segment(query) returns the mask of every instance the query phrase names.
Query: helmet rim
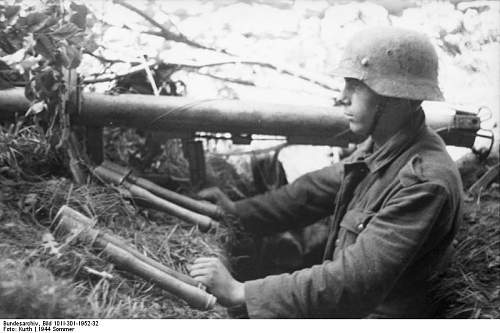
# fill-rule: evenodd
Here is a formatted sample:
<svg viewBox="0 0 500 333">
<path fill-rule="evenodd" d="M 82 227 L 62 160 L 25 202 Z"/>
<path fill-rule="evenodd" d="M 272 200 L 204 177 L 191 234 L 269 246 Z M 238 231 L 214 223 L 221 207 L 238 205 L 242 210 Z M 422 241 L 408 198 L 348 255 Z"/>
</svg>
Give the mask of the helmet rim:
<svg viewBox="0 0 500 333">
<path fill-rule="evenodd" d="M 441 90 L 437 84 L 431 80 L 419 78 L 403 78 L 396 76 L 368 76 L 364 73 L 350 69 L 349 69 L 339 67 L 333 70 L 333 75 L 348 78 L 356 79 L 364 83 L 377 94 L 382 96 L 400 98 L 415 100 L 443 101 L 444 97 Z"/>
</svg>

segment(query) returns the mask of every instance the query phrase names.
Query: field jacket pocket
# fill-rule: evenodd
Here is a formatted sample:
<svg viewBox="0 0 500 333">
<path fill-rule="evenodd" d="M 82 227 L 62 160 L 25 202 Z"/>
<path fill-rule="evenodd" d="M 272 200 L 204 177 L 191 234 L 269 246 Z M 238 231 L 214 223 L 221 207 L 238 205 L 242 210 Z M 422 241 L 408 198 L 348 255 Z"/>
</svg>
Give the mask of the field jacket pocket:
<svg viewBox="0 0 500 333">
<path fill-rule="evenodd" d="M 355 243 L 358 236 L 365 228 L 371 219 L 375 215 L 373 212 L 369 212 L 357 210 L 351 210 L 346 213 L 341 221 L 340 225 L 339 236 L 337 242 L 337 249 L 343 249 Z"/>
</svg>

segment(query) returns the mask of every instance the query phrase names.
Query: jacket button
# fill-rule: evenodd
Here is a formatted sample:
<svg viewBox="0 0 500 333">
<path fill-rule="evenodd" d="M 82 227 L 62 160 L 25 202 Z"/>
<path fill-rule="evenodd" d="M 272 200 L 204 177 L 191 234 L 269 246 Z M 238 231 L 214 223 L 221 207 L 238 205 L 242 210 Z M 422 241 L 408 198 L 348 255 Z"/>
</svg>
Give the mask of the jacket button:
<svg viewBox="0 0 500 333">
<path fill-rule="evenodd" d="M 362 223 L 357 226 L 357 227 L 359 231 L 362 231 L 364 229 L 364 225 Z"/>
</svg>

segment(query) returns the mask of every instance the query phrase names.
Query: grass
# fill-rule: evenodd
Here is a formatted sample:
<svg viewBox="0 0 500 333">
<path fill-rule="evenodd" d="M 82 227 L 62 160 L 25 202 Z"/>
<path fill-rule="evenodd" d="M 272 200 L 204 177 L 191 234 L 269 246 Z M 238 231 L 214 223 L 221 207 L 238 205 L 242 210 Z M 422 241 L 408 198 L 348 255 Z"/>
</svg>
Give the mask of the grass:
<svg viewBox="0 0 500 333">
<path fill-rule="evenodd" d="M 18 301 L 33 299 L 32 312 L 21 311 L 16 307 L 6 307 L 3 311 L 13 311 L 3 314 L 9 317 L 76 317 L 113 318 L 217 318 L 226 316 L 222 309 L 205 312 L 193 310 L 182 301 L 156 287 L 129 274 L 118 270 L 95 253 L 77 244 L 58 243 L 48 229 L 57 210 L 62 204 L 66 204 L 88 215 L 97 217 L 97 227 L 126 239 L 142 252 L 170 267 L 186 273 L 186 265 L 199 256 L 222 255 L 223 251 L 219 241 L 222 231 L 210 234 L 203 234 L 197 229 L 162 213 L 144 211 L 125 201 L 115 189 L 91 184 L 75 187 L 67 179 L 52 179 L 35 183 L 10 183 L 0 178 L 3 192 L 11 199 L 2 205 L 3 215 L 0 219 L 0 264 L 7 265 L 5 271 L 14 276 L 23 275 L 25 271 L 43 271 L 47 278 L 39 281 L 54 290 L 54 295 L 67 293 L 68 289 L 80 290 L 72 298 L 47 296 L 37 285 L 38 278 L 19 280 L 13 288 L 0 292 L 1 304 L 8 293 L 15 296 Z M 58 308 L 65 309 L 67 300 L 80 306 L 78 312 L 58 312 Z M 54 310 L 44 315 L 43 308 Z M 0 276 L 0 281 L 9 280 L 4 276 Z M 46 307 L 47 301 L 52 306 Z"/>
<path fill-rule="evenodd" d="M 451 318 L 500 318 L 500 190 L 497 182 L 485 192 L 476 200 L 470 198 L 466 201 L 464 219 L 463 223 L 454 242 L 456 250 L 451 266 L 443 277 L 439 287 L 439 298 L 442 304 L 440 317 Z"/>
<path fill-rule="evenodd" d="M 61 318 L 83 316 L 90 315 L 90 313 L 81 313 L 86 310 L 84 305 L 85 299 L 78 294 L 84 290 L 78 285 L 73 283 L 67 279 L 58 279 L 47 269 L 37 264 L 34 264 L 26 267 L 23 262 L 10 259 L 3 259 L 0 263 L 0 293 L 2 301 L 0 303 L 0 318 Z"/>
<path fill-rule="evenodd" d="M 228 318 L 226 310 L 220 307 L 207 311 L 199 311 L 191 308 L 183 301 L 145 281 L 119 270 L 95 253 L 76 243 L 64 243 L 56 241 L 50 232 L 51 221 L 61 205 L 66 204 L 88 216 L 96 219 L 98 228 L 122 237 L 145 254 L 176 270 L 187 273 L 186 266 L 199 256 L 238 254 L 231 246 L 245 238 L 227 226 L 215 232 L 203 234 L 196 228 L 166 214 L 141 208 L 126 200 L 118 188 L 91 182 L 77 187 L 68 179 L 69 173 L 55 151 L 50 150 L 42 132 L 33 127 L 6 129 L 0 126 L 0 317 L 5 318 Z M 456 252 L 451 266 L 441 280 L 438 297 L 441 307 L 440 318 L 500 318 L 500 215 L 499 208 L 500 190 L 497 182 L 476 200 L 466 201 L 464 220 L 455 240 Z M 238 183 L 234 170 L 227 170 L 227 161 L 217 161 L 211 165 L 212 178 L 222 180 L 221 186 L 235 197 L 251 193 L 252 189 Z M 175 158 L 165 154 L 165 163 L 175 163 Z"/>
<path fill-rule="evenodd" d="M 227 232 L 223 229 L 203 235 L 198 229 L 164 213 L 139 208 L 125 198 L 119 189 L 92 182 L 76 187 L 68 178 L 38 171 L 43 170 L 58 170 L 57 174 L 69 175 L 63 164 L 50 150 L 37 148 L 48 148 L 42 133 L 32 128 L 16 132 L 0 128 L 0 317 L 5 318 L 223 318 L 228 316 L 224 308 L 218 307 L 209 311 L 199 311 L 191 308 L 183 301 L 150 283 L 118 269 L 95 253 L 75 242 L 65 243 L 56 241 L 50 232 L 50 224 L 58 209 L 65 204 L 97 220 L 96 227 L 125 239 L 143 253 L 174 269 L 186 273 L 186 265 L 199 256 L 225 256 L 221 240 Z"/>
</svg>

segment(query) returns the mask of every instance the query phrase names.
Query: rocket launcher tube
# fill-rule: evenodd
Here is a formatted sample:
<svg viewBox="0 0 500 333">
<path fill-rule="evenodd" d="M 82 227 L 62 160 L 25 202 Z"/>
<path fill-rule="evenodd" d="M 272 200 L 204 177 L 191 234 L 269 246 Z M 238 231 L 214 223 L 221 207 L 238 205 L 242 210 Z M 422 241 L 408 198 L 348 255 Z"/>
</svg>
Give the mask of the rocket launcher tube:
<svg viewBox="0 0 500 333">
<path fill-rule="evenodd" d="M 94 174 L 103 181 L 117 185 L 121 185 L 127 189 L 134 198 L 143 200 L 152 206 L 156 209 L 166 212 L 172 215 L 192 224 L 198 225 L 201 231 L 207 231 L 212 228 L 216 228 L 218 226 L 218 222 L 209 217 L 192 211 L 161 198 L 153 194 L 147 190 L 137 185 L 132 184 L 126 180 L 118 173 L 109 169 L 99 166 L 94 169 Z"/>
<path fill-rule="evenodd" d="M 193 199 L 189 197 L 164 188 L 144 178 L 136 176 L 132 173 L 132 170 L 109 161 L 105 161 L 100 165 L 105 168 L 113 171 L 121 175 L 124 180 L 139 186 L 164 199 L 183 207 L 203 215 L 206 215 L 215 219 L 219 219 L 223 217 L 223 212 L 221 208 L 214 204 Z"/>
</svg>

